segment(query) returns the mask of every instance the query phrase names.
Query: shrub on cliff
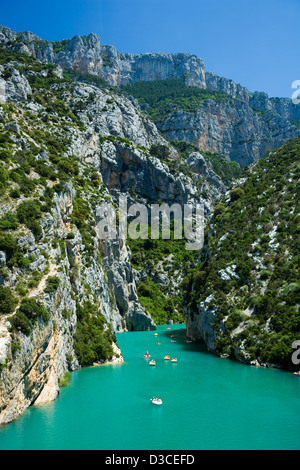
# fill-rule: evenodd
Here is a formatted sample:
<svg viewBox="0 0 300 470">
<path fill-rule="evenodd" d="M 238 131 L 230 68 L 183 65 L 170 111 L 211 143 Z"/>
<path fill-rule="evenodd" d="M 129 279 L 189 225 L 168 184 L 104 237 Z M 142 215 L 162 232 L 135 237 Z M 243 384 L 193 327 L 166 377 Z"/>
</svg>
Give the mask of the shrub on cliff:
<svg viewBox="0 0 300 470">
<path fill-rule="evenodd" d="M 40 227 L 39 221 L 41 217 L 42 213 L 42 206 L 39 201 L 31 200 L 22 202 L 17 209 L 17 215 L 19 219 L 20 223 L 22 223 L 28 227 L 34 233 L 36 240 L 41 236 L 42 232 L 41 225 Z"/>
<path fill-rule="evenodd" d="M 77 308 L 77 319 L 78 317 L 76 332 L 74 336 L 74 348 L 76 356 L 80 365 L 85 367 L 107 360 L 113 356 L 113 351 L 112 344 L 115 339 L 115 335 L 113 334 L 111 325 L 106 323 L 106 319 L 99 311 L 98 307 L 90 302 L 85 302 L 82 306 L 78 303 Z"/>
<path fill-rule="evenodd" d="M 22 312 L 29 320 L 33 320 L 34 321 L 40 318 L 44 321 L 47 321 L 49 318 L 49 314 L 45 307 L 39 302 L 33 299 L 24 299 L 21 304 L 18 312 Z"/>
<path fill-rule="evenodd" d="M 44 290 L 44 292 L 51 294 L 52 293 L 56 291 L 61 282 L 59 278 L 55 276 L 51 276 L 47 278 L 46 282 L 46 286 Z"/>
<path fill-rule="evenodd" d="M 16 298 L 12 293 L 10 289 L 6 287 L 0 286 L 0 314 L 8 314 L 12 313 L 15 308 L 16 307 L 18 302 Z"/>
<path fill-rule="evenodd" d="M 11 332 L 20 332 L 26 335 L 26 336 L 30 335 L 32 329 L 35 325 L 37 320 L 40 319 L 45 322 L 49 320 L 49 313 L 43 305 L 37 301 L 33 299 L 24 299 L 21 304 L 18 310 L 9 320 L 11 324 Z"/>
</svg>

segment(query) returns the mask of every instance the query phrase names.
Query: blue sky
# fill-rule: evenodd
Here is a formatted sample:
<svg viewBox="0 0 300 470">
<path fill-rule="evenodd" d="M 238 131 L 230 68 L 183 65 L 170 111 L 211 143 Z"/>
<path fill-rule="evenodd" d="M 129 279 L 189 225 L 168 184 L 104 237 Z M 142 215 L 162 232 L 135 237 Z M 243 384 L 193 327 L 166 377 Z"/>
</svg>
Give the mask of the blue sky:
<svg viewBox="0 0 300 470">
<path fill-rule="evenodd" d="M 94 32 L 100 36 L 101 43 L 114 45 L 120 52 L 140 53 L 151 52 L 187 52 L 195 54 L 205 60 L 206 69 L 231 79 L 253 91 L 266 91 L 270 96 L 291 97 L 293 91 L 291 87 L 292 82 L 300 79 L 299 55 L 298 51 L 299 35 L 300 0 L 50 0 L 0 0 L 0 24 L 16 31 L 30 30 L 44 39 L 55 40 L 70 38 L 77 34 L 84 35 Z"/>
</svg>

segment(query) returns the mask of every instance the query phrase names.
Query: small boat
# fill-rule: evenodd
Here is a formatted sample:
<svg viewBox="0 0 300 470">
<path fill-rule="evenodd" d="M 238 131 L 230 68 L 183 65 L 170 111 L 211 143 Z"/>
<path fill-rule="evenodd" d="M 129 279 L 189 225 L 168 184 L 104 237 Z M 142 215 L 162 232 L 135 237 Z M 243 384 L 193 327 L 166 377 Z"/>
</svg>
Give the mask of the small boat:
<svg viewBox="0 0 300 470">
<path fill-rule="evenodd" d="M 158 333 L 154 333 L 154 336 L 158 336 Z"/>
<path fill-rule="evenodd" d="M 190 344 L 191 342 L 192 344 L 192 340 L 186 340 L 186 343 Z"/>
<path fill-rule="evenodd" d="M 160 345 L 162 343 L 158 342 L 157 341 L 157 345 Z"/>
<path fill-rule="evenodd" d="M 171 358 L 171 362 L 176 363 L 177 363 L 177 358 Z"/>
<path fill-rule="evenodd" d="M 300 370 L 299 372 L 295 372 L 294 374 L 295 376 L 299 376 L 300 378 Z"/>
<path fill-rule="evenodd" d="M 152 402 L 150 403 L 157 405 L 162 405 L 163 403 L 161 399 L 159 398 L 153 398 L 149 400 Z"/>
<path fill-rule="evenodd" d="M 156 361 L 155 360 L 151 360 L 149 363 L 150 366 L 155 366 L 156 365 Z"/>
<path fill-rule="evenodd" d="M 170 360 L 170 356 L 169 355 L 165 355 L 164 358 L 166 360 Z"/>
<path fill-rule="evenodd" d="M 143 357 L 144 358 L 148 359 L 149 358 L 151 357 L 149 353 L 148 354 L 148 350 Z"/>
<path fill-rule="evenodd" d="M 174 340 L 170 340 L 171 343 L 176 343 L 178 341 Z"/>
</svg>

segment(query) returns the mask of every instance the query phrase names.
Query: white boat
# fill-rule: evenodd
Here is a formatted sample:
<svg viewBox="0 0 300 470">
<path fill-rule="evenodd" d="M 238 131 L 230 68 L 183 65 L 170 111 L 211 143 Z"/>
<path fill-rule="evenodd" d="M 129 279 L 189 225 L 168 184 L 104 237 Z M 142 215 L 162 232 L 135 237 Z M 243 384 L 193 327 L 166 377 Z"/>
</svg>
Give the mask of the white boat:
<svg viewBox="0 0 300 470">
<path fill-rule="evenodd" d="M 153 398 L 149 400 L 152 402 L 150 403 L 157 405 L 162 405 L 163 403 L 161 399 L 159 398 Z"/>
</svg>

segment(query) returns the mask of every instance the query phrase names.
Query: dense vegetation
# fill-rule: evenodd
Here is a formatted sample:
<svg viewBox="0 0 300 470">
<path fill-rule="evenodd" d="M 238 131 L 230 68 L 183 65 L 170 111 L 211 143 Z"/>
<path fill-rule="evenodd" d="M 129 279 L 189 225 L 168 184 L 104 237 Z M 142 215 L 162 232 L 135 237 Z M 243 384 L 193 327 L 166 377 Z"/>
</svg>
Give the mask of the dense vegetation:
<svg viewBox="0 0 300 470">
<path fill-rule="evenodd" d="M 82 366 L 90 366 L 97 362 L 104 361 L 110 359 L 113 355 L 112 343 L 116 341 L 116 337 L 112 331 L 111 325 L 106 323 L 106 319 L 99 311 L 96 305 L 85 301 L 83 305 L 77 304 L 77 328 L 74 337 L 74 346 L 76 355 L 79 362 Z"/>
<path fill-rule="evenodd" d="M 136 269 L 147 274 L 147 278 L 139 284 L 138 293 L 140 302 L 149 313 L 157 324 L 163 324 L 172 319 L 175 323 L 184 321 L 183 299 L 177 286 L 180 282 L 180 280 L 196 263 L 199 255 L 197 251 L 189 251 L 185 249 L 185 239 L 180 240 L 174 239 L 174 235 L 172 230 L 170 240 L 165 240 L 161 238 L 157 240 L 147 239 L 149 240 L 127 240 L 132 253 L 132 265 Z"/>
<path fill-rule="evenodd" d="M 196 304 L 207 299 L 209 309 L 217 308 L 217 325 L 218 337 L 216 346 L 219 353 L 233 355 L 236 350 L 247 359 L 252 360 L 258 358 L 262 361 L 291 367 L 292 346 L 293 342 L 300 339 L 300 316 L 299 312 L 300 296 L 299 270 L 300 262 L 300 184 L 300 138 L 290 142 L 246 170 L 245 175 L 245 182 L 238 185 L 230 193 L 229 197 L 217 205 L 207 241 L 207 252 L 196 269 L 190 272 L 184 281 L 185 301 L 189 306 L 191 312 L 197 312 Z"/>
<path fill-rule="evenodd" d="M 218 101 L 231 98 L 226 94 L 211 90 L 201 89 L 199 87 L 187 86 L 183 79 L 171 79 L 167 80 L 163 80 L 144 82 L 138 82 L 132 85 L 121 86 L 122 91 L 131 95 L 138 100 L 140 105 L 145 109 L 151 119 L 155 122 L 161 121 L 172 112 L 179 110 L 190 112 L 195 112 L 199 107 L 202 102 L 210 99 Z"/>
</svg>

